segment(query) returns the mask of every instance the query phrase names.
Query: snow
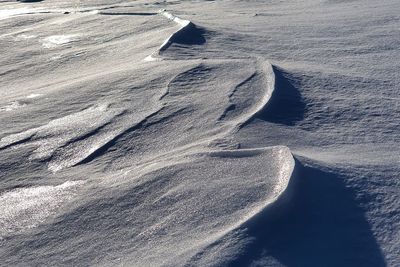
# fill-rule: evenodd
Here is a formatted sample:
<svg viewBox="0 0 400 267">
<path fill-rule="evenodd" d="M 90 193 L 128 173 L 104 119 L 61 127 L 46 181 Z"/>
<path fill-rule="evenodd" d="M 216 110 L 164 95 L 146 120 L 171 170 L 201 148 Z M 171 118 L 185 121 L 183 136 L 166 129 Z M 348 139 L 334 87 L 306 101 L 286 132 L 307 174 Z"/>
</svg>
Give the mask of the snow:
<svg viewBox="0 0 400 267">
<path fill-rule="evenodd" d="M 78 36 L 74 34 L 75 35 L 71 35 L 57 35 L 51 36 L 44 38 L 43 42 L 43 46 L 46 48 L 54 48 L 60 45 L 68 44 L 68 43 L 79 40 L 78 39 Z"/>
<path fill-rule="evenodd" d="M 16 8 L 4 9 L 0 9 L 0 20 L 7 19 L 13 16 L 19 15 L 32 13 L 33 12 L 41 10 L 39 9 L 33 9 L 25 7 L 21 8 Z"/>
<path fill-rule="evenodd" d="M 24 230 L 25 229 L 33 228 L 42 222 L 67 201 L 71 200 L 78 186 L 83 184 L 83 181 L 69 181 L 57 186 L 43 186 L 22 188 L 11 190 L 0 195 L 2 213 L 0 215 L 0 241 L 6 237 Z"/>
<path fill-rule="evenodd" d="M 0 194 L 0 262 L 6 266 L 311 266 L 397 266 L 400 259 L 399 143 L 400 139 L 399 70 L 399 8 L 396 0 L 372 1 L 146 1 L 102 0 L 71 2 L 55 0 L 31 2 L 3 2 L 0 11 L 0 62 Z"/>
</svg>

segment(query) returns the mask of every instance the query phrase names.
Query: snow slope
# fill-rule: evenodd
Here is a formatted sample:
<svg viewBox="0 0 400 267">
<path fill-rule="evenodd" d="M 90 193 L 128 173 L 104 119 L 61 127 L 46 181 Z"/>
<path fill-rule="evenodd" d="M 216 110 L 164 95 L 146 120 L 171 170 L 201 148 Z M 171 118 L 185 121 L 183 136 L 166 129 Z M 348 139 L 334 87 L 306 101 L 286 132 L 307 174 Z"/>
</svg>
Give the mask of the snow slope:
<svg viewBox="0 0 400 267">
<path fill-rule="evenodd" d="M 393 0 L 375 1 L 146 1 L 104 0 L 71 2 L 45 1 L 0 3 L 0 114 L 0 232 L 0 265 L 9 266 L 371 266 L 396 266 L 400 259 L 399 170 L 399 87 L 399 5 Z"/>
</svg>

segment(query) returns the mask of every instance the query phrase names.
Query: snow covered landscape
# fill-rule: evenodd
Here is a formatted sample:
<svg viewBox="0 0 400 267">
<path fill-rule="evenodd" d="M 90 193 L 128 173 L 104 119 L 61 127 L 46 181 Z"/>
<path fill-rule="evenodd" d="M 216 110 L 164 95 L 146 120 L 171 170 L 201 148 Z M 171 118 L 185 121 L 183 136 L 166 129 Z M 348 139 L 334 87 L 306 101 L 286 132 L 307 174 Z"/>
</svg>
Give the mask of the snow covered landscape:
<svg viewBox="0 0 400 267">
<path fill-rule="evenodd" d="M 220 266 L 359 267 L 400 266 L 400 2 L 396 0 L 287 0 L 175 0 L 164 1 L 90 0 L 35 0 L 15 1 L 1 0 L 0 8 L 0 266 Z"/>
</svg>

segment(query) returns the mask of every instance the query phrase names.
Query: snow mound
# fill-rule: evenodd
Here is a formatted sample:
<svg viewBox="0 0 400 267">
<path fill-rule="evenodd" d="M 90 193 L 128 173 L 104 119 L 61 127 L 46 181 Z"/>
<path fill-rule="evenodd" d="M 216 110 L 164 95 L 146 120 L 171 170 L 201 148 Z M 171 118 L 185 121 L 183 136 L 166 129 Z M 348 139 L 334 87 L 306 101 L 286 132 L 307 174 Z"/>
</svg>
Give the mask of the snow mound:
<svg viewBox="0 0 400 267">
<path fill-rule="evenodd" d="M 101 133 L 101 130 L 117 116 L 123 112 L 123 110 L 115 109 L 110 109 L 106 104 L 91 107 L 85 110 L 62 118 L 56 119 L 43 126 L 7 136 L 0 140 L 0 150 L 12 147 L 27 145 L 32 145 L 37 147 L 30 156 L 30 160 L 44 160 L 48 162 L 48 168 L 54 172 L 68 166 L 73 166 L 89 156 L 100 146 L 109 139 L 114 137 L 115 132 L 105 132 Z"/>
<path fill-rule="evenodd" d="M 41 260 L 64 263 L 67 258 L 70 264 L 82 263 L 103 265 L 128 264 L 134 266 L 183 266 L 203 250 L 250 220 L 269 205 L 275 202 L 285 190 L 290 180 L 294 166 L 294 160 L 287 146 L 267 148 L 229 151 L 214 151 L 189 154 L 182 159 L 156 165 L 138 177 L 139 170 L 133 168 L 111 188 L 98 193 L 94 198 L 83 202 L 80 207 L 59 217 L 56 224 L 49 225 L 45 231 L 29 239 L 36 248 L 34 263 L 45 263 Z M 76 245 L 81 246 L 83 242 L 88 242 L 97 249 L 76 249 Z M 61 250 L 61 254 L 47 254 L 48 250 Z M 26 262 L 24 255 L 18 262 Z M 99 254 L 112 256 L 99 258 Z M 44 237 L 48 242 L 40 242 Z M 24 246 L 24 242 L 15 246 Z"/>
<path fill-rule="evenodd" d="M 161 53 L 167 50 L 174 43 L 190 45 L 197 45 L 204 44 L 206 41 L 204 37 L 203 38 L 204 30 L 195 25 L 194 23 L 189 20 L 182 19 L 176 16 L 171 13 L 161 9 L 160 14 L 168 19 L 174 22 L 179 26 L 178 30 L 177 30 L 166 39 L 159 48 L 159 49 L 145 59 L 147 61 L 153 61 L 158 59 L 157 56 L 161 55 Z"/>
</svg>

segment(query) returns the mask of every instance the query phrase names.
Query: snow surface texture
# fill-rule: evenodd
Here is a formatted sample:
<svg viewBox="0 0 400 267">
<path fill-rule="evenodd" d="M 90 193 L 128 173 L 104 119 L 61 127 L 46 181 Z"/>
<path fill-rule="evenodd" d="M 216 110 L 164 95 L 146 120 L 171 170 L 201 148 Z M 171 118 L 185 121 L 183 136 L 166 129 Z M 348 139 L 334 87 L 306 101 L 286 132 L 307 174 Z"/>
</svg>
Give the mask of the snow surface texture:
<svg viewBox="0 0 400 267">
<path fill-rule="evenodd" d="M 0 223 L 0 266 L 324 266 L 397 266 L 400 261 L 399 243 L 400 237 L 399 193 L 400 149 L 399 61 L 400 9 L 396 0 L 374 1 L 126 1 L 122 0 L 64 1 L 0 2 L 0 114 Z"/>
</svg>

